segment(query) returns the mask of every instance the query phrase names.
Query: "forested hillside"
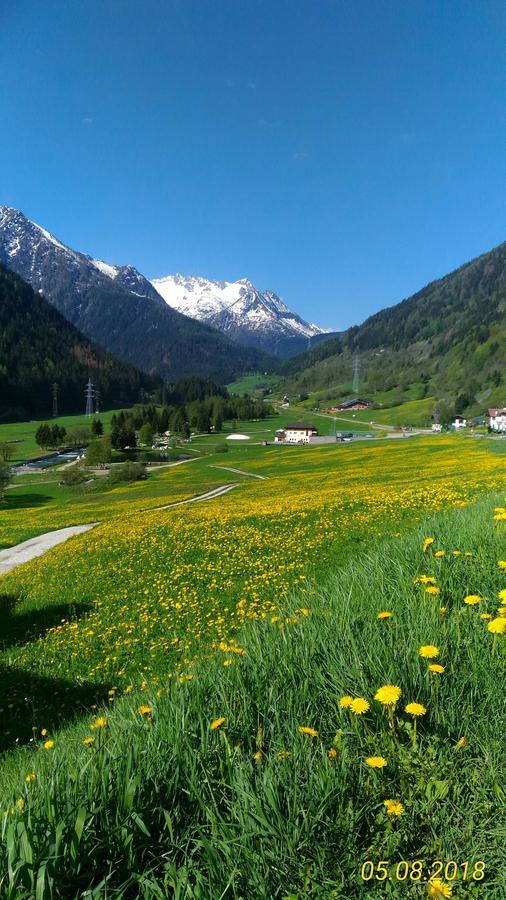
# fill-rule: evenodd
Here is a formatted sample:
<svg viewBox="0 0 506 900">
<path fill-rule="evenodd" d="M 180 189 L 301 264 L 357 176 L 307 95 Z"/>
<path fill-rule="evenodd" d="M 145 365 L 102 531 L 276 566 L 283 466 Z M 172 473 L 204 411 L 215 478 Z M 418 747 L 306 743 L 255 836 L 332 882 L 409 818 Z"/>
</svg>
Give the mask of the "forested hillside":
<svg viewBox="0 0 506 900">
<path fill-rule="evenodd" d="M 361 325 L 353 327 L 341 335 L 286 363 L 284 367 L 288 388 L 295 389 L 317 390 L 340 384 L 345 392 L 350 386 L 354 357 L 360 358 L 363 389 L 373 394 L 378 391 L 396 390 L 401 394 L 410 385 L 419 385 L 419 393 L 457 401 L 458 408 L 474 410 L 501 392 L 505 379 L 506 329 L 506 242 L 443 278 L 433 282 L 411 297 L 370 317 Z"/>
<path fill-rule="evenodd" d="M 132 366 L 120 361 L 85 337 L 42 297 L 37 294 L 18 276 L 0 265 L 0 417 L 36 415 L 46 416 L 52 412 L 52 383 L 58 383 L 58 404 L 60 413 L 83 411 L 85 384 L 90 376 L 99 390 L 103 406 L 119 406 L 133 403 L 162 384 L 159 377 L 144 374 Z"/>
</svg>

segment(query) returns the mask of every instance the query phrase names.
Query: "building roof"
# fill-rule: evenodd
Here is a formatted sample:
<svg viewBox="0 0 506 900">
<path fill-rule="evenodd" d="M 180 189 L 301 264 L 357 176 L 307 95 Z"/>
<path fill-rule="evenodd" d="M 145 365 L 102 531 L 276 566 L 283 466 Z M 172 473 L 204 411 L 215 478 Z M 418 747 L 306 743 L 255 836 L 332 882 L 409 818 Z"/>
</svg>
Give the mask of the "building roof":
<svg viewBox="0 0 506 900">
<path fill-rule="evenodd" d="M 341 402 L 343 403 L 337 404 L 341 407 L 352 406 L 358 404 L 369 406 L 370 401 L 364 398 L 354 398 Z"/>
<path fill-rule="evenodd" d="M 292 423 L 284 426 L 284 430 L 311 430 L 315 431 L 318 429 L 313 425 L 305 423 Z"/>
<path fill-rule="evenodd" d="M 506 408 L 491 408 L 487 410 L 489 417 L 495 417 L 498 415 L 506 415 Z"/>
</svg>

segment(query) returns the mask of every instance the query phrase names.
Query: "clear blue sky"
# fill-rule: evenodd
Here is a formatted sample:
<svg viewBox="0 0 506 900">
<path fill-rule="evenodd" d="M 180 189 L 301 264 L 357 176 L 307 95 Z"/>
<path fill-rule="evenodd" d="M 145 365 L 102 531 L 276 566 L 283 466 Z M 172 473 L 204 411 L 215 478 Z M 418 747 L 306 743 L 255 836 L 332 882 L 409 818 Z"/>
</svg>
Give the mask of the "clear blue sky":
<svg viewBox="0 0 506 900">
<path fill-rule="evenodd" d="M 70 245 L 111 262 L 134 264 L 150 278 L 179 271 L 219 279 L 251 278 L 259 287 L 272 289 L 305 317 L 329 327 L 345 327 L 398 300 L 506 238 L 506 7 L 503 0 L 385 0 L 53 0 L 0 0 L 0 201 L 19 208 Z"/>
</svg>

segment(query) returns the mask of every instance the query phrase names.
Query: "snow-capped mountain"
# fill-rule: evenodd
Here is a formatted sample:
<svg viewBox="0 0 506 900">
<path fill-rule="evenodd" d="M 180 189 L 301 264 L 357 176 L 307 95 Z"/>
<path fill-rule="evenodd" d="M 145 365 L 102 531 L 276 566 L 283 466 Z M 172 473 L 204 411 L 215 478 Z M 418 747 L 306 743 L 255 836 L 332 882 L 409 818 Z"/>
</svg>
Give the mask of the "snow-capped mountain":
<svg viewBox="0 0 506 900">
<path fill-rule="evenodd" d="M 149 281 L 132 266 L 114 266 L 72 249 L 15 209 L 0 205 L 0 263 L 20 276 L 48 300 L 80 331 L 120 359 L 130 363 L 147 372 L 157 372 L 169 381 L 192 375 L 226 383 L 246 371 L 269 368 L 271 360 L 255 349 L 238 345 L 214 328 L 188 317 L 169 307 Z"/>
<path fill-rule="evenodd" d="M 152 285 L 169 306 L 190 317 L 213 326 L 240 343 L 255 346 L 280 356 L 290 356 L 308 348 L 315 337 L 326 333 L 316 325 L 308 323 L 287 307 L 277 295 L 270 291 L 261 291 L 245 278 L 234 282 L 217 282 L 194 276 L 175 274 L 152 280 Z"/>
<path fill-rule="evenodd" d="M 74 250 L 63 244 L 45 229 L 28 219 L 18 210 L 0 205 L 0 260 L 6 267 L 14 270 L 28 281 L 35 290 L 47 292 L 47 281 L 51 271 L 63 265 L 74 272 L 76 278 L 98 283 L 106 276 L 121 287 L 138 296 L 147 297 L 160 303 L 161 298 L 148 280 L 131 265 L 114 266 Z"/>
</svg>

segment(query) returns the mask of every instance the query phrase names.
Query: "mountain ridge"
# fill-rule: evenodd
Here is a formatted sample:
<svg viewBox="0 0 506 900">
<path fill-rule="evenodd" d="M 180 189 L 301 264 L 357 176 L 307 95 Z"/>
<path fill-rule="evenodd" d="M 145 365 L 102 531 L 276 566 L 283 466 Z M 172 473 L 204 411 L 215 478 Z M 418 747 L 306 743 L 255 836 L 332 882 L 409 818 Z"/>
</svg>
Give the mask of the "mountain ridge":
<svg viewBox="0 0 506 900">
<path fill-rule="evenodd" d="M 0 262 L 26 280 L 34 290 L 41 292 L 66 318 L 88 337 L 108 350 L 115 356 L 148 372 L 156 372 L 170 382 L 189 375 L 200 376 L 224 383 L 249 370 L 272 368 L 273 362 L 269 357 L 253 348 L 242 347 L 208 325 L 197 322 L 168 307 L 147 279 L 132 266 L 113 266 L 68 247 L 45 229 L 31 221 L 18 210 L 3 206 L 0 210 Z"/>
</svg>

